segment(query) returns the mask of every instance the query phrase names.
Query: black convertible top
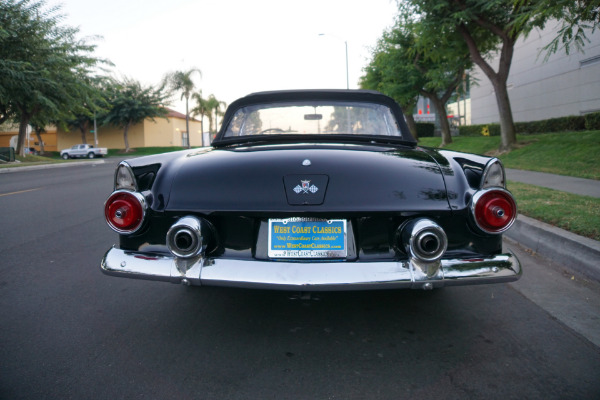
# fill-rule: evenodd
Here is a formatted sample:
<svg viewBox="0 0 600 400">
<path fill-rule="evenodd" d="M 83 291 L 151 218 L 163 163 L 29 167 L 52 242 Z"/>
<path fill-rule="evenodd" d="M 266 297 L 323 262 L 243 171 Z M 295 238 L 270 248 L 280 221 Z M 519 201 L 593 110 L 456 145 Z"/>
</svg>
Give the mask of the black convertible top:
<svg viewBox="0 0 600 400">
<path fill-rule="evenodd" d="M 297 101 L 336 101 L 363 102 L 379 104 L 387 106 L 394 115 L 399 124 L 404 143 L 416 145 L 416 141 L 411 134 L 406 123 L 401 109 L 397 103 L 391 98 L 379 92 L 371 90 L 316 89 L 309 90 L 288 90 L 257 92 L 248 95 L 237 100 L 230 104 L 225 113 L 221 128 L 213 142 L 214 145 L 218 146 L 222 140 L 228 125 L 230 121 L 238 110 L 244 107 L 261 104 Z"/>
</svg>

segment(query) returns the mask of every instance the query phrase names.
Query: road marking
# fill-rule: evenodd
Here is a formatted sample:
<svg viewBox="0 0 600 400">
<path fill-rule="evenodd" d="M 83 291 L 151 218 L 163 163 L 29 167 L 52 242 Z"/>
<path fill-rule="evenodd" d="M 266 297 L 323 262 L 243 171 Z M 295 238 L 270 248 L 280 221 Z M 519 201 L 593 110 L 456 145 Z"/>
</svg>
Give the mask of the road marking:
<svg viewBox="0 0 600 400">
<path fill-rule="evenodd" d="M 25 190 L 15 192 L 0 194 L 0 197 L 11 195 L 12 195 L 29 192 L 34 191 L 41 189 L 41 187 L 39 188 L 37 188 Z"/>
</svg>

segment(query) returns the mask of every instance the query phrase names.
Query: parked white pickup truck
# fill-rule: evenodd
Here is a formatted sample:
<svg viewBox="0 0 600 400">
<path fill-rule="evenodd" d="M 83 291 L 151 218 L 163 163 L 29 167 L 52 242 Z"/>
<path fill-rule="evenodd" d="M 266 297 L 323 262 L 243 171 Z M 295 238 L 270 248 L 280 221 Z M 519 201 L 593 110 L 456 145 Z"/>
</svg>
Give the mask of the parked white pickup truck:
<svg viewBox="0 0 600 400">
<path fill-rule="evenodd" d="M 61 150 L 60 155 L 63 159 L 76 158 L 82 158 L 84 157 L 92 159 L 96 157 L 101 157 L 107 155 L 107 148 L 95 148 L 94 146 L 86 144 L 77 144 L 68 149 Z"/>
</svg>

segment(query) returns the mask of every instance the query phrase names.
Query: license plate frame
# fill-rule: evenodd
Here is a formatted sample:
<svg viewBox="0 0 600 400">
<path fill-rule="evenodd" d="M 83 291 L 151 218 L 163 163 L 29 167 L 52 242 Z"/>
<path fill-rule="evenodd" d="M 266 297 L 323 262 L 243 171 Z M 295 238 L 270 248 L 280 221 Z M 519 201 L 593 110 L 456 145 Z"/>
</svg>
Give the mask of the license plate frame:
<svg viewBox="0 0 600 400">
<path fill-rule="evenodd" d="M 279 219 L 269 219 L 268 246 L 268 254 L 270 258 L 300 259 L 304 260 L 317 259 L 335 259 L 346 258 L 348 249 L 347 242 L 347 220 L 304 217 L 294 217 Z"/>
</svg>

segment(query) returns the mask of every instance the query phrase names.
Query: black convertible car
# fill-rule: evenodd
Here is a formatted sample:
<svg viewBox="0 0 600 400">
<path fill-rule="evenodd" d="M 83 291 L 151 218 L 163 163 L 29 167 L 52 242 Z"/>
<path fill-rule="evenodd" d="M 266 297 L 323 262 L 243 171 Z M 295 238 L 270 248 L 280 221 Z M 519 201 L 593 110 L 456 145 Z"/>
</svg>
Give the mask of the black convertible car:
<svg viewBox="0 0 600 400">
<path fill-rule="evenodd" d="M 428 289 L 445 286 L 514 281 L 521 277 L 521 267 L 514 254 L 502 252 L 502 233 L 511 227 L 518 213 L 512 194 L 505 189 L 505 172 L 499 159 L 451 151 L 419 147 L 408 129 L 399 106 L 392 99 L 377 92 L 357 90 L 305 90 L 255 93 L 233 102 L 211 147 L 137 158 L 122 162 L 116 169 L 114 191 L 105 203 L 105 217 L 109 226 L 119 234 L 119 245 L 106 252 L 100 267 L 108 275 L 192 284 L 305 291 L 405 288 Z"/>
</svg>

